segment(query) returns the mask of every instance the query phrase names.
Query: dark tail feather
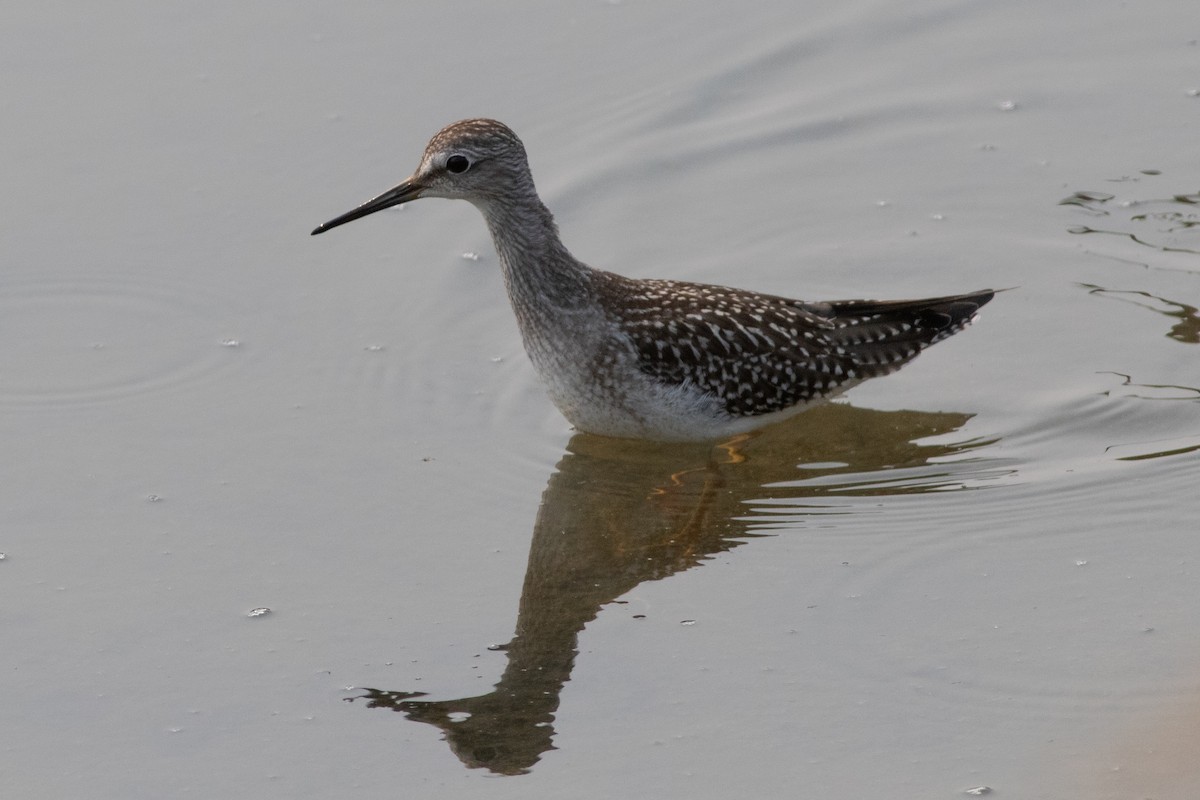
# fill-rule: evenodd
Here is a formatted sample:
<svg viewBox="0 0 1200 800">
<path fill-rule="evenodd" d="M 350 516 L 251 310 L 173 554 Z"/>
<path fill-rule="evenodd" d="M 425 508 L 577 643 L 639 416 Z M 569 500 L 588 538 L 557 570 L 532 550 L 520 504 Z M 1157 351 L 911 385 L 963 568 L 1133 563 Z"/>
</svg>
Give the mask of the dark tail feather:
<svg viewBox="0 0 1200 800">
<path fill-rule="evenodd" d="M 910 360 L 926 347 L 958 332 L 972 322 L 980 308 L 994 297 L 993 289 L 936 298 L 888 301 L 854 300 L 828 302 L 831 322 L 836 326 L 832 336 L 838 344 L 856 354 L 856 360 L 863 364 L 873 364 L 889 372 Z"/>
<path fill-rule="evenodd" d="M 957 329 L 970 322 L 980 308 L 995 296 L 995 290 L 983 290 L 959 295 L 909 300 L 877 301 L 865 300 L 834 301 L 828 304 L 832 307 L 834 321 L 839 327 L 861 325 L 866 325 L 871 322 L 904 321 L 918 326 L 923 330 L 936 331 L 948 328 Z"/>
</svg>

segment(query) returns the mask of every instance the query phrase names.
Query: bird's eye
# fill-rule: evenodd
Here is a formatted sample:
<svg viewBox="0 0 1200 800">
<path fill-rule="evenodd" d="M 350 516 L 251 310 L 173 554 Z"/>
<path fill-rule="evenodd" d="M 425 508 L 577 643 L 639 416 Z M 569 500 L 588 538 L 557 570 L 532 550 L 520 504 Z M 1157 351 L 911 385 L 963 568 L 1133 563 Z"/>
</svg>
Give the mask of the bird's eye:
<svg viewBox="0 0 1200 800">
<path fill-rule="evenodd" d="M 471 167 L 471 161 L 465 156 L 456 154 L 449 157 L 446 162 L 446 168 L 450 173 L 459 174 L 466 172 Z"/>
</svg>

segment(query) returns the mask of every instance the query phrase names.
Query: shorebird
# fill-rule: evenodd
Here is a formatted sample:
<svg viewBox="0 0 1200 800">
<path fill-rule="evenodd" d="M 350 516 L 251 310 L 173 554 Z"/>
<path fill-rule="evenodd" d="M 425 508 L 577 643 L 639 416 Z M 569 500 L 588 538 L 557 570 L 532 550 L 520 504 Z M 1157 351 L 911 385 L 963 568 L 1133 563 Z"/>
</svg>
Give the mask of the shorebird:
<svg viewBox="0 0 1200 800">
<path fill-rule="evenodd" d="M 598 435 L 671 441 L 713 440 L 735 435 L 785 419 L 868 378 L 891 373 L 914 358 L 923 349 L 965 328 L 995 293 L 991 290 L 916 300 L 809 302 L 721 286 L 670 280 L 634 279 L 590 267 L 573 257 L 561 241 L 555 221 L 537 193 L 523 143 L 508 126 L 491 119 L 468 119 L 446 126 L 429 141 L 417 170 L 406 181 L 311 231 L 315 235 L 389 207 L 425 197 L 468 200 L 482 212 L 497 251 L 507 292 L 528 354 L 556 406 L 577 429 Z"/>
</svg>

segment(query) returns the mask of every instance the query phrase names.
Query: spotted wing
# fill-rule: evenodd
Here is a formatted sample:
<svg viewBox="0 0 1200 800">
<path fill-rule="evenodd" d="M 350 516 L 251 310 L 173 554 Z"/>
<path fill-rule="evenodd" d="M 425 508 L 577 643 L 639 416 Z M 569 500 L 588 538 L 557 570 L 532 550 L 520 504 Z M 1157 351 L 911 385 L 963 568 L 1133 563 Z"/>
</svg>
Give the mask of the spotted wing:
<svg viewBox="0 0 1200 800">
<path fill-rule="evenodd" d="M 979 307 L 991 299 L 991 292 L 909 301 L 844 301 L 813 303 L 713 286 L 667 281 L 638 282 L 638 295 L 622 303 L 621 322 L 634 341 L 643 373 L 671 385 L 690 384 L 713 396 L 732 416 L 756 416 L 781 410 L 831 394 L 847 385 L 897 370 L 929 345 L 962 329 L 971 321 Z"/>
</svg>

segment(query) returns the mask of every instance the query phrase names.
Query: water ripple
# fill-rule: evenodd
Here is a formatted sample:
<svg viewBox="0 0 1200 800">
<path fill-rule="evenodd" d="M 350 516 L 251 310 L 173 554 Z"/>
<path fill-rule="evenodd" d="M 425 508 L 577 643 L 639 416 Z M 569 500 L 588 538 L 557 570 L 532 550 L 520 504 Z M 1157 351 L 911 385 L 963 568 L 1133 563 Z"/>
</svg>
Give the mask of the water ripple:
<svg viewBox="0 0 1200 800">
<path fill-rule="evenodd" d="M 224 302 L 176 287 L 153 285 L 128 280 L 95 278 L 52 280 L 5 285 L 0 293 L 0 333 L 6 344 L 0 352 L 0 405 L 29 406 L 100 403 L 191 382 L 222 368 L 237 358 L 237 348 L 228 345 L 230 332 L 221 329 L 216 311 Z"/>
<path fill-rule="evenodd" d="M 1075 234 L 1106 234 L 1124 237 L 1142 246 L 1166 253 L 1200 254 L 1200 194 L 1193 192 L 1179 192 L 1164 196 L 1143 197 L 1138 194 L 1119 195 L 1103 191 L 1080 190 L 1061 200 L 1059 205 L 1072 206 L 1092 219 L 1101 221 L 1093 224 L 1076 224 L 1068 227 L 1069 232 Z M 1137 176 L 1124 176 L 1108 181 L 1126 186 L 1141 186 L 1144 182 L 1156 180 L 1162 174 L 1155 170 L 1144 170 Z"/>
</svg>

